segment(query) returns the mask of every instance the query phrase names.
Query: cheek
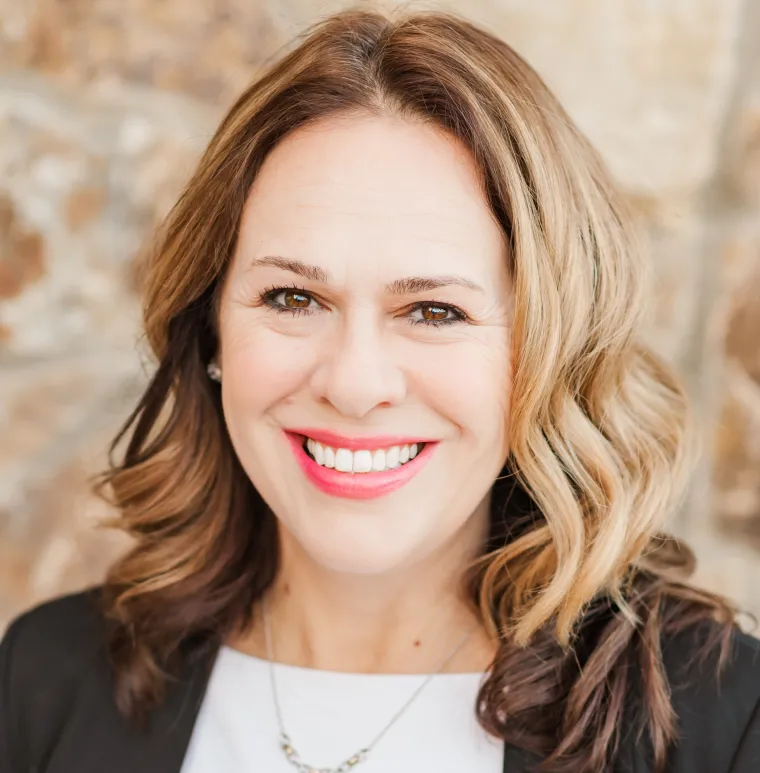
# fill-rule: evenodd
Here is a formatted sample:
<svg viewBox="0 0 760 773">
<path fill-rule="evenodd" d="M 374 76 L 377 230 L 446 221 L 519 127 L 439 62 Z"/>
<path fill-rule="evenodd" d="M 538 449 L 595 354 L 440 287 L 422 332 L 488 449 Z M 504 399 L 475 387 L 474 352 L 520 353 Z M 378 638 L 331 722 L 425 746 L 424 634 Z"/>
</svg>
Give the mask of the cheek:
<svg viewBox="0 0 760 773">
<path fill-rule="evenodd" d="M 303 338 L 289 338 L 278 334 L 269 329 L 259 326 L 248 330 L 245 334 L 230 336 L 222 341 L 223 389 L 227 402 L 234 412 L 263 410 L 293 394 L 305 380 L 313 364 L 314 348 Z"/>
<path fill-rule="evenodd" d="M 414 369 L 415 377 L 427 403 L 460 427 L 465 434 L 491 441 L 506 430 L 508 418 L 511 387 L 511 360 L 508 334 L 504 329 L 494 328 L 478 331 L 478 336 L 449 346 L 431 347 L 429 351 L 419 354 Z"/>
</svg>

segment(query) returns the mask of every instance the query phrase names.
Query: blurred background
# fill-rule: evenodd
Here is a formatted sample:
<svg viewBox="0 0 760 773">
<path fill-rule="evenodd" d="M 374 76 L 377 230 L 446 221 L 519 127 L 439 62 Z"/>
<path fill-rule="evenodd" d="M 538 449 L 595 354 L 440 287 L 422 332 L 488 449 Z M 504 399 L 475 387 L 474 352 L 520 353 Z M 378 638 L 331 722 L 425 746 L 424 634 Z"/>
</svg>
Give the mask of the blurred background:
<svg viewBox="0 0 760 773">
<path fill-rule="evenodd" d="M 139 396 L 151 368 L 140 337 L 133 258 L 154 225 L 167 212 L 226 108 L 268 61 L 282 53 L 306 25 L 346 4 L 303 0 L 0 0 L 0 632 L 12 616 L 34 602 L 96 582 L 125 544 L 120 535 L 95 527 L 108 509 L 89 494 L 87 479 L 104 465 L 107 444 Z M 760 4 L 752 0 L 462 0 L 455 2 L 405 3 L 406 8 L 452 8 L 502 36 L 533 64 L 602 153 L 642 215 L 654 262 L 654 280 L 646 336 L 683 374 L 705 429 L 705 451 L 685 506 L 672 519 L 670 529 L 688 540 L 698 556 L 697 583 L 726 593 L 748 611 L 760 615 Z"/>
</svg>

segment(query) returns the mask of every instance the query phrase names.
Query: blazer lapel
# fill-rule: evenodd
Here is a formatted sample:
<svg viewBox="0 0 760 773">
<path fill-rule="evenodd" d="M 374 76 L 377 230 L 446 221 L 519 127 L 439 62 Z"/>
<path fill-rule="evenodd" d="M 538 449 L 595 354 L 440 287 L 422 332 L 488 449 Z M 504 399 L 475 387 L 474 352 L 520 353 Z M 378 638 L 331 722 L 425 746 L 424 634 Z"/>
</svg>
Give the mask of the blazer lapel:
<svg viewBox="0 0 760 773">
<path fill-rule="evenodd" d="M 168 686 L 165 702 L 152 715 L 149 728 L 144 732 L 133 731 L 119 714 L 113 702 L 110 679 L 101 674 L 96 674 L 83 685 L 56 746 L 52 757 L 42 769 L 46 773 L 70 773 L 75 770 L 79 773 L 136 773 L 180 773 L 218 649 L 212 655 L 187 667 L 182 675 Z"/>
</svg>

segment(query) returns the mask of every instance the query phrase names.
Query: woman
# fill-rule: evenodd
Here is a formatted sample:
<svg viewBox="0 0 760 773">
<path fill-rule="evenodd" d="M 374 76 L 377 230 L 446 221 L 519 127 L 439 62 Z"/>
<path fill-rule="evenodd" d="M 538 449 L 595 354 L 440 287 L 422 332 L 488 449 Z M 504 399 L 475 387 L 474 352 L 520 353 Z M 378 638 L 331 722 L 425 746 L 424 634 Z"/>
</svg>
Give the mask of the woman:
<svg viewBox="0 0 760 773">
<path fill-rule="evenodd" d="M 167 222 L 145 275 L 145 329 L 159 365 L 142 400 L 115 442 L 130 441 L 99 485 L 119 509 L 116 524 L 135 539 L 131 551 L 114 565 L 103 586 L 46 603 L 13 621 L 2 643 L 1 773 L 187 773 L 248 771 L 481 771 L 743 773 L 760 770 L 760 643 L 739 629 L 729 602 L 689 586 L 690 553 L 660 530 L 682 495 L 692 458 L 686 397 L 674 375 L 637 339 L 644 297 L 643 264 L 628 213 L 598 157 L 530 67 L 502 41 L 454 16 L 426 12 L 397 19 L 353 9 L 328 18 L 243 94 L 227 115 Z"/>
</svg>

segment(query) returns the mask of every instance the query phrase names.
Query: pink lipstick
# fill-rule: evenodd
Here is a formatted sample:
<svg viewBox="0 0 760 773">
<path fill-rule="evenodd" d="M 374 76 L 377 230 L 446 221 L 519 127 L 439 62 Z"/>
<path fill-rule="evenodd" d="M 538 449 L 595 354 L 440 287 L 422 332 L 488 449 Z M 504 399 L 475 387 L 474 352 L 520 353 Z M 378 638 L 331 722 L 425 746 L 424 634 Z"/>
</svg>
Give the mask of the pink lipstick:
<svg viewBox="0 0 760 773">
<path fill-rule="evenodd" d="M 323 492 L 335 496 L 354 499 L 371 499 L 391 493 L 409 482 L 427 463 L 438 444 L 436 440 L 392 435 L 355 437 L 351 438 L 337 435 L 328 431 L 303 429 L 295 431 L 289 430 L 285 433 L 292 447 L 299 465 L 311 483 Z M 304 448 L 306 436 L 335 448 L 344 448 L 349 450 L 374 449 L 416 443 L 424 445 L 416 457 L 396 468 L 379 472 L 349 473 L 319 465 Z"/>
</svg>

